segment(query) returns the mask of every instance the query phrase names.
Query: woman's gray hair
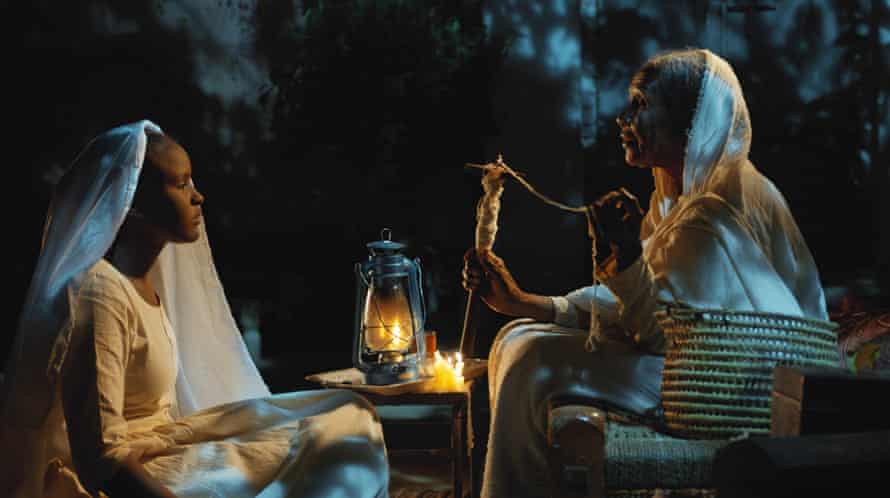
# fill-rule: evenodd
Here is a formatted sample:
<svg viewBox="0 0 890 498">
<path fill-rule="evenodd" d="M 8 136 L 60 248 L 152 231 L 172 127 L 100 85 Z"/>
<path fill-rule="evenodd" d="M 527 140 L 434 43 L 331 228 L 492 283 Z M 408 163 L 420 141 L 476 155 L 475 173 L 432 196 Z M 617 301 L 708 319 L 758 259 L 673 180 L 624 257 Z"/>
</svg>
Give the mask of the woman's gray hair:
<svg viewBox="0 0 890 498">
<path fill-rule="evenodd" d="M 631 86 L 639 87 L 648 93 L 657 94 L 667 110 L 671 131 L 678 137 L 686 138 L 697 104 L 702 82 L 706 67 L 706 55 L 701 49 L 682 49 L 659 53 L 645 62 L 631 80 Z"/>
</svg>

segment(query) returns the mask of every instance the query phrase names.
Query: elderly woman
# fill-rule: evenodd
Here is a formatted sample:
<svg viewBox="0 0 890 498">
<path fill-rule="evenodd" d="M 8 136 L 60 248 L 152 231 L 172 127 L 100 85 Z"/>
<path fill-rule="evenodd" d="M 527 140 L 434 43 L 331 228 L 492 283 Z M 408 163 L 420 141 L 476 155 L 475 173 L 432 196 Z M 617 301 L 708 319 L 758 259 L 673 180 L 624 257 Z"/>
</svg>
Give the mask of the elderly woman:
<svg viewBox="0 0 890 498">
<path fill-rule="evenodd" d="M 99 496 L 103 492 L 113 497 L 320 497 L 341 496 L 376 498 L 387 496 L 388 469 L 381 427 L 371 404 L 348 391 L 312 391 L 271 395 L 244 347 L 216 273 L 202 219 L 203 196 L 195 185 L 188 153 L 152 123 L 145 121 L 109 130 L 90 143 L 58 184 L 48 216 L 42 249 L 32 281 L 4 387 L 0 433 L 4 462 L 0 469 L 0 495 L 23 498 Z"/>
<path fill-rule="evenodd" d="M 529 318 L 513 321 L 500 331 L 490 354 L 490 388 L 492 420 L 483 484 L 483 497 L 537 497 L 549 494 L 545 428 L 547 401 L 555 395 L 590 396 L 626 413 L 646 417 L 658 405 L 665 341 L 654 315 L 658 300 L 680 301 L 694 306 L 779 313 L 825 319 L 826 309 L 816 265 L 780 191 L 748 161 L 752 129 L 742 90 L 732 69 L 723 59 L 706 50 L 680 50 L 659 55 L 644 63 L 629 86 L 629 106 L 617 119 L 627 164 L 652 170 L 656 187 L 645 216 L 635 198 L 623 189 L 606 195 L 594 205 L 598 240 L 606 250 L 598 250 L 598 280 L 602 283 L 553 298 L 522 291 L 500 258 L 490 252 L 466 253 L 463 285 L 477 291 L 490 308 L 504 314 Z M 587 338 L 591 309 L 595 310 L 597 319 Z"/>
</svg>

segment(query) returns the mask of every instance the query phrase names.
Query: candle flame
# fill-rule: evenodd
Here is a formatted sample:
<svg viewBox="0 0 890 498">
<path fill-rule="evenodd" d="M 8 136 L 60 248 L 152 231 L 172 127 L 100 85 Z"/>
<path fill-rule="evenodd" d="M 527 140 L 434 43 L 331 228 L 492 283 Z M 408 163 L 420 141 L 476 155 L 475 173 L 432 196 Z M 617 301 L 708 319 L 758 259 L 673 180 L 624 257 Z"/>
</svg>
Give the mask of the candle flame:
<svg viewBox="0 0 890 498">
<path fill-rule="evenodd" d="M 443 356 L 439 351 L 435 351 L 432 368 L 433 380 L 431 389 L 436 392 L 456 392 L 465 390 L 463 373 L 464 363 L 460 353 L 448 356 Z"/>
</svg>

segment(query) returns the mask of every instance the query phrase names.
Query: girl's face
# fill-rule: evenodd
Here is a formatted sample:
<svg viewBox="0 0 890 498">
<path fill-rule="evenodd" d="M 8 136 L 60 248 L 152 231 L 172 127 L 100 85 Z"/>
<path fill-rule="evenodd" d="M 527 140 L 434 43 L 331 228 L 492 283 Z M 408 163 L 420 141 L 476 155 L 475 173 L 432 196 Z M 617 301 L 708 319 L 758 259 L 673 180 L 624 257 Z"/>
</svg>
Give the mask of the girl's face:
<svg viewBox="0 0 890 498">
<path fill-rule="evenodd" d="M 191 176 L 192 170 L 188 155 L 183 148 L 171 140 L 165 138 L 168 142 L 161 147 L 150 147 L 147 153 L 134 205 L 158 234 L 166 241 L 178 243 L 194 242 L 199 238 L 202 219 L 201 206 L 205 198 L 196 188 Z"/>
<path fill-rule="evenodd" d="M 671 129 L 672 125 L 661 96 L 654 92 L 649 92 L 643 85 L 632 85 L 629 89 L 629 104 L 616 119 L 620 132 L 620 137 L 625 156 L 626 163 L 633 166 L 648 168 L 657 167 L 673 169 L 682 167 L 684 157 L 685 139 L 684 134 Z"/>
</svg>

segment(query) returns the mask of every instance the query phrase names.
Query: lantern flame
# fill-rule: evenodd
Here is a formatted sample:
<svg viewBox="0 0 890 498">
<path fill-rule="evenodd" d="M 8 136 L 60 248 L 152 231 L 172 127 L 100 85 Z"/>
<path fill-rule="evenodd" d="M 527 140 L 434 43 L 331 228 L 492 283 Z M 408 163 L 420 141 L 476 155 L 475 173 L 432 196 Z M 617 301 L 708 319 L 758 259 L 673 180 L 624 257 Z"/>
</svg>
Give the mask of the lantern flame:
<svg viewBox="0 0 890 498">
<path fill-rule="evenodd" d="M 372 279 L 364 306 L 362 321 L 362 326 L 365 337 L 365 344 L 368 350 L 374 352 L 402 352 L 412 344 L 413 335 L 412 314 L 408 297 L 405 293 L 405 285 L 398 282 L 392 282 L 384 281 L 379 283 Z M 406 327 L 401 326 L 406 323 Z"/>
<path fill-rule="evenodd" d="M 390 335 L 391 335 L 388 347 L 388 349 L 393 350 L 398 350 L 402 349 L 407 341 L 407 338 L 403 336 L 403 332 L 397 320 L 391 328 Z"/>
</svg>

